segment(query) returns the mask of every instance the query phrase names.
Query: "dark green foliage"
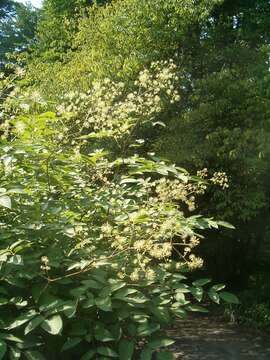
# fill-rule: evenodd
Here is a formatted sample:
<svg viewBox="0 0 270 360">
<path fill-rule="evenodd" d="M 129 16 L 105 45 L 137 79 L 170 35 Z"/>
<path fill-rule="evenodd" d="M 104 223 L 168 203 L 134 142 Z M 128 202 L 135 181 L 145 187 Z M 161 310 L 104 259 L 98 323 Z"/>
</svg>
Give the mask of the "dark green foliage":
<svg viewBox="0 0 270 360">
<path fill-rule="evenodd" d="M 36 10 L 29 5 L 25 5 L 14 1 L 5 2 L 1 5 L 0 3 L 0 12 L 2 8 L 2 19 L 0 23 L 0 65 L 2 69 L 6 64 L 10 62 L 8 54 L 14 57 L 18 54 L 28 49 L 28 48 L 34 41 L 35 37 L 35 33 L 38 15 Z M 1 12 L 0 17 L 1 19 Z"/>
</svg>

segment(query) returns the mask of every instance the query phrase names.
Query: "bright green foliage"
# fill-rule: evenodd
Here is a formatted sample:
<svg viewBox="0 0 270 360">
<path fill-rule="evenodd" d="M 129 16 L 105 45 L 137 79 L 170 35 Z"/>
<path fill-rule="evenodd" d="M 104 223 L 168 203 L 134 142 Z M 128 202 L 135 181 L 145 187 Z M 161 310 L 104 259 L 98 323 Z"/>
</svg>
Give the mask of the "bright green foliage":
<svg viewBox="0 0 270 360">
<path fill-rule="evenodd" d="M 78 22 L 80 18 L 85 12 L 86 8 L 93 4 L 92 0 L 44 0 L 40 18 L 39 19 L 37 33 L 37 43 L 32 57 L 35 61 L 37 66 L 41 57 L 43 61 L 51 63 L 59 61 L 64 61 L 67 56 L 68 51 L 72 50 L 73 39 L 78 30 Z M 104 1 L 98 1 L 97 4 L 102 4 Z"/>
<path fill-rule="evenodd" d="M 10 359 L 98 359 L 102 358 L 135 359 L 147 359 L 155 351 L 170 345 L 174 342 L 165 335 L 163 329 L 178 317 L 183 318 L 190 311 L 207 311 L 198 304 L 207 296 L 217 302 L 221 300 L 236 303 L 236 297 L 223 291 L 223 285 L 212 286 L 205 291 L 210 279 L 200 279 L 189 284 L 187 271 L 196 269 L 202 265 L 202 260 L 193 254 L 193 250 L 200 242 L 202 230 L 226 226 L 230 228 L 229 224 L 189 213 L 195 206 L 195 195 L 204 193 L 207 182 L 199 177 L 192 177 L 187 171 L 149 154 L 146 158 L 133 153 L 140 144 L 135 134 L 138 127 L 155 124 L 160 112 L 177 99 L 178 93 L 173 91 L 165 96 L 167 88 L 173 85 L 176 74 L 172 63 L 155 63 L 148 69 L 143 69 L 133 87 L 135 95 L 116 92 L 117 83 L 107 82 L 94 84 L 100 92 L 97 100 L 95 92 L 81 94 L 78 102 L 69 98 L 59 105 L 58 114 L 37 112 L 45 106 L 39 99 L 30 99 L 28 104 L 19 103 L 16 108 L 12 99 L 4 105 L 5 117 L 10 125 L 0 142 L 0 174 L 1 178 L 0 201 L 1 244 L 0 255 L 0 355 Z M 157 356 L 161 359 L 173 359 L 169 352 L 162 351 Z M 173 250 L 179 256 L 172 260 Z M 116 115 L 122 116 L 120 126 Z M 145 95 L 143 104 L 138 100 Z M 9 119 L 12 110 L 14 115 Z"/>
<path fill-rule="evenodd" d="M 92 6 L 87 14 L 78 19 L 78 28 L 71 37 L 69 51 L 64 61 L 46 64 L 46 52 L 40 55 L 43 62 L 30 61 L 27 78 L 45 97 L 58 104 L 60 96 L 74 91 L 85 92 L 92 89 L 92 83 L 98 79 L 124 80 L 131 91 L 133 82 L 142 67 L 156 61 L 173 59 L 178 71 L 177 89 L 181 96 L 180 100 L 161 114 L 158 121 L 168 126 L 161 134 L 160 127 L 142 129 L 140 136 L 149 139 L 142 151 L 155 151 L 179 165 L 194 170 L 207 168 L 211 178 L 216 171 L 226 172 L 229 179 L 229 187 L 226 192 L 212 188 L 200 201 L 201 210 L 235 223 L 238 229 L 232 236 L 226 236 L 224 243 L 216 242 L 207 246 L 206 252 L 209 256 L 212 269 L 221 277 L 247 276 L 246 267 L 251 268 L 254 257 L 266 233 L 265 229 L 269 221 L 269 111 L 269 29 L 270 9 L 268 0 L 206 1 L 172 0 L 160 1 L 116 0 L 103 7 Z M 220 252 L 224 261 L 220 261 Z"/>
</svg>

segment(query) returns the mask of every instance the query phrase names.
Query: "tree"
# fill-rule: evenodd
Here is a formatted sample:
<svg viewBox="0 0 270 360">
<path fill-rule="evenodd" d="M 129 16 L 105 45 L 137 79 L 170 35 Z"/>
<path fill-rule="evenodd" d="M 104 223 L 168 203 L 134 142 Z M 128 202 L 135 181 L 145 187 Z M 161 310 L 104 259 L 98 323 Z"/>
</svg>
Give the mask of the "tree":
<svg viewBox="0 0 270 360">
<path fill-rule="evenodd" d="M 2 65 L 2 67 L 9 62 L 7 54 L 12 54 L 14 55 L 26 50 L 34 41 L 38 14 L 37 10 L 36 10 L 29 5 L 26 5 L 12 1 L 4 2 L 0 9 L 0 17 L 1 15 L 1 8 L 3 18 L 0 25 L 0 62 Z"/>
<path fill-rule="evenodd" d="M 14 2 L 11 0 L 1 0 L 0 3 L 0 18 L 2 22 L 5 18 L 8 18 L 14 11 Z"/>
<path fill-rule="evenodd" d="M 38 30 L 37 34 L 38 40 L 34 57 L 35 56 L 42 57 L 43 61 L 46 61 L 50 63 L 57 61 L 63 61 L 65 58 L 68 51 L 72 49 L 72 45 L 73 39 L 78 29 L 78 22 L 85 9 L 93 4 L 93 0 L 44 0 L 40 19 L 38 25 Z M 96 3 L 101 4 L 106 2 L 106 1 L 101 0 Z"/>
</svg>

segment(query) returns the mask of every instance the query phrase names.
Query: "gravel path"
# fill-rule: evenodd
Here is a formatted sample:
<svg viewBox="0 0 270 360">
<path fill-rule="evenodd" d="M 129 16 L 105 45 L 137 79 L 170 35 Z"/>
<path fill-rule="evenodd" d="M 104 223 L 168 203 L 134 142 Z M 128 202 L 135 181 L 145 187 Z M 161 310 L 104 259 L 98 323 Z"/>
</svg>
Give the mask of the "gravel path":
<svg viewBox="0 0 270 360">
<path fill-rule="evenodd" d="M 270 336 L 258 333 L 250 329 L 244 329 L 234 325 L 227 324 L 213 317 L 200 315 L 189 318 L 187 321 L 179 321 L 174 329 L 168 332 L 170 336 L 177 341 L 172 348 L 177 359 L 182 360 L 270 360 Z"/>
</svg>

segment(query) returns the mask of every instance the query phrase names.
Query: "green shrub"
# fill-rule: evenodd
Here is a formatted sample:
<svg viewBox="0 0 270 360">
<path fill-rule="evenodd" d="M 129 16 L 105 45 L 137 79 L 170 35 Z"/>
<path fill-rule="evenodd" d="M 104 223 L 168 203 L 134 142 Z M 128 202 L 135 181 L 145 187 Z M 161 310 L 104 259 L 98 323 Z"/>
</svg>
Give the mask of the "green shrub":
<svg viewBox="0 0 270 360">
<path fill-rule="evenodd" d="M 123 93 L 114 96 L 117 85 L 106 81 L 107 91 L 86 94 L 72 107 L 69 101 L 62 104 L 58 114 L 34 112 L 42 105 L 19 106 L 9 123 L 7 136 L 2 136 L 0 147 L 0 174 L 1 178 L 0 201 L 1 248 L 0 253 L 0 358 L 17 359 L 101 359 L 118 358 L 124 360 L 139 358 L 143 360 L 151 359 L 153 351 L 160 350 L 158 359 L 173 358 L 171 354 L 163 349 L 174 342 L 164 334 L 164 329 L 178 317 L 183 318 L 190 311 L 206 311 L 199 303 L 207 296 L 217 304 L 222 300 L 233 303 L 239 300 L 224 290 L 224 285 L 216 285 L 204 290 L 210 279 L 200 279 L 190 284 L 187 278 L 188 272 L 201 266 L 203 260 L 193 255 L 193 248 L 199 244 L 202 230 L 222 226 L 231 228 L 229 224 L 190 213 L 196 208 L 195 195 L 204 191 L 207 182 L 201 178 L 190 176 L 188 172 L 150 155 L 144 158 L 132 153 L 140 143 L 134 136 L 134 129 L 146 123 L 152 124 L 169 99 L 163 94 L 167 86 L 173 86 L 174 65 L 160 64 L 140 73 L 144 81 L 134 84 L 134 96 Z M 158 82 L 160 93 L 155 93 L 154 82 Z M 178 254 L 178 260 L 170 260 L 173 252 Z M 140 105 L 140 96 L 146 96 L 146 100 Z M 108 148 L 99 149 L 101 143 Z M 98 90 L 106 85 L 100 84 Z M 7 107 L 4 107 L 8 119 Z M 144 86 L 144 92 L 139 91 Z"/>
</svg>

